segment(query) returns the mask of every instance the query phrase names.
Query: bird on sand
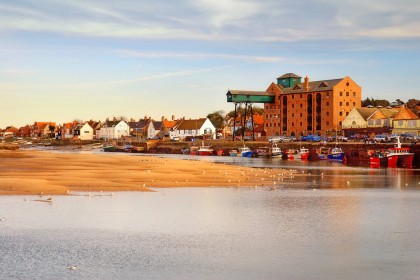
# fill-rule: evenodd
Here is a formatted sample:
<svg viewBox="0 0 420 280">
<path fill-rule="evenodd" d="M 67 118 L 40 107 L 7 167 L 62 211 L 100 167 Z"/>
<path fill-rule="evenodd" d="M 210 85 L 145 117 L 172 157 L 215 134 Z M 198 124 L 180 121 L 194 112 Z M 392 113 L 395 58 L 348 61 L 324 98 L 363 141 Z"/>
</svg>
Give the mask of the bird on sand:
<svg viewBox="0 0 420 280">
<path fill-rule="evenodd" d="M 72 266 L 67 266 L 68 269 L 72 270 L 76 270 L 77 268 L 77 266 L 75 265 L 70 265 Z"/>
</svg>

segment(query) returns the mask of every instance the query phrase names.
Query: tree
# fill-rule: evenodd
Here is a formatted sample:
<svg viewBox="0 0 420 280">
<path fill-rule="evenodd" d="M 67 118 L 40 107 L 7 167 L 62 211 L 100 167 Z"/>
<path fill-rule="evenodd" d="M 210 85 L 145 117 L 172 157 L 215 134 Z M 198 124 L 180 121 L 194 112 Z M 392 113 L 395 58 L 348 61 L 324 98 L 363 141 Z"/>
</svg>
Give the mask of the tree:
<svg viewBox="0 0 420 280">
<path fill-rule="evenodd" d="M 222 111 L 215 111 L 215 112 L 208 114 L 207 117 L 212 123 L 215 126 L 216 130 L 222 129 L 224 126 L 224 120 L 223 116 L 224 112 Z"/>
<path fill-rule="evenodd" d="M 257 113 L 260 115 L 263 115 L 264 111 L 264 109 L 259 107 L 252 107 L 252 110 L 254 114 Z M 239 115 L 244 115 L 244 107 L 238 107 L 237 110 L 236 114 Z M 235 113 L 234 109 L 233 111 L 228 112 L 228 116 L 233 117 L 234 117 Z M 250 111 L 248 107 L 247 112 L 247 116 L 251 115 L 251 109 Z"/>
<path fill-rule="evenodd" d="M 374 98 L 366 98 L 366 99 L 362 101 L 362 107 L 373 106 L 375 107 L 380 106 L 385 107 L 390 106 L 390 102 L 388 100 L 382 99 L 375 100 Z"/>
</svg>

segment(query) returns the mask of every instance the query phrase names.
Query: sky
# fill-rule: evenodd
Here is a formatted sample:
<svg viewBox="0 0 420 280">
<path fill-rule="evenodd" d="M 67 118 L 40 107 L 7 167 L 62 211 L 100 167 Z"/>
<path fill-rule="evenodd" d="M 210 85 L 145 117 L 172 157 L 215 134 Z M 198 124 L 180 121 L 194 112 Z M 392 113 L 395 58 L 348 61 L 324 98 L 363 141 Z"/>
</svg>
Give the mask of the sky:
<svg viewBox="0 0 420 280">
<path fill-rule="evenodd" d="M 397 98 L 406 101 L 413 98 L 420 99 L 420 87 L 416 85 L 420 76 L 420 0 L 312 0 L 291 1 L 275 0 L 100 0 L 1 0 L 0 5 L 0 129 L 12 125 L 18 127 L 38 121 L 70 122 L 74 120 L 104 120 L 108 117 L 121 116 L 138 119 L 147 116 L 159 121 L 162 116 L 196 118 L 221 110 L 226 113 L 234 109 L 233 104 L 225 102 L 228 89 L 264 90 L 281 75 L 292 72 L 313 81 L 351 77 L 362 89 L 362 99 L 369 97 L 393 101 Z"/>
</svg>

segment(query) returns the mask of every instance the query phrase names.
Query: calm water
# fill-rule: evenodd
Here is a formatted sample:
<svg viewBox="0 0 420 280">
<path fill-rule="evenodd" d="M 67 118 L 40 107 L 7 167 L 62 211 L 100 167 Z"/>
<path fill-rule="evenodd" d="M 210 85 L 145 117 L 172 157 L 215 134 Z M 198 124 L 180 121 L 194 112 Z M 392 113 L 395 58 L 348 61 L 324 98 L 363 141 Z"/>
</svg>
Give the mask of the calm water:
<svg viewBox="0 0 420 280">
<path fill-rule="evenodd" d="M 56 196 L 53 203 L 33 202 L 38 197 L 29 197 L 26 203 L 21 196 L 0 197 L 0 216 L 6 217 L 0 224 L 0 279 L 379 279 L 420 279 L 420 177 L 417 170 L 373 170 L 323 163 L 302 165 L 285 161 L 277 162 L 251 159 L 247 162 L 235 162 L 242 165 L 286 167 L 312 174 L 304 179 L 291 178 L 280 181 L 278 191 L 271 191 L 267 188 L 250 189 L 200 188 L 159 189 L 153 193 L 121 192 L 112 197 Z M 67 265 L 78 265 L 77 270 L 67 270 Z"/>
</svg>

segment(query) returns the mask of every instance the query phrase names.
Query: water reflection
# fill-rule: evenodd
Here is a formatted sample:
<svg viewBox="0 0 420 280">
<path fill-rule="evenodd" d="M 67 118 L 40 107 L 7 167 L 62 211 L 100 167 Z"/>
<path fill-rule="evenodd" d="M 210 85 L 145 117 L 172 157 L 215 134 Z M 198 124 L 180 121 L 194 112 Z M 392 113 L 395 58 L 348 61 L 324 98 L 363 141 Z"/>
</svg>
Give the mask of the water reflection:
<svg viewBox="0 0 420 280">
<path fill-rule="evenodd" d="M 57 197 L 52 205 L 33 202 L 24 202 L 21 197 L 0 197 L 0 214 L 6 216 L 5 223 L 0 224 L 0 279 L 60 279 L 64 278 L 89 279 L 332 279 L 371 279 L 416 279 L 420 257 L 418 253 L 420 227 L 417 214 L 420 210 L 420 194 L 417 190 L 381 189 L 280 189 L 272 192 L 267 188 L 252 189 L 220 188 L 179 188 L 175 189 L 159 189 L 154 193 L 118 193 L 113 197 Z M 71 264 L 78 265 L 78 269 L 72 274 L 65 268 Z"/>
</svg>

